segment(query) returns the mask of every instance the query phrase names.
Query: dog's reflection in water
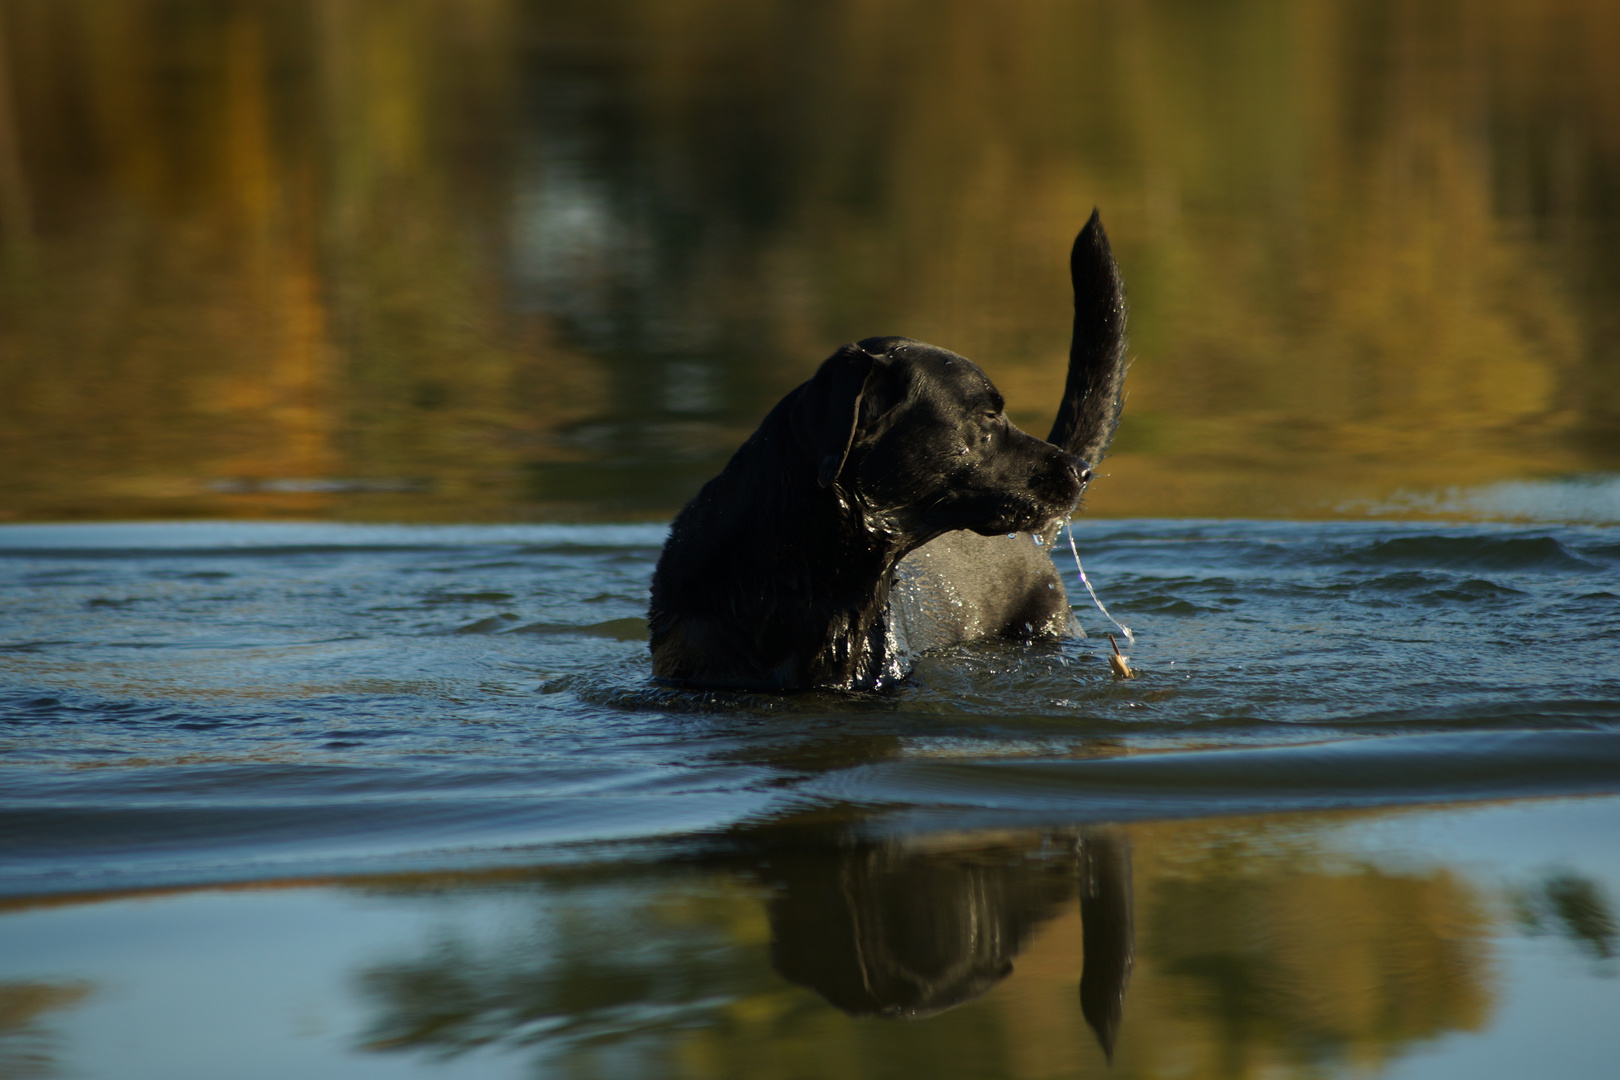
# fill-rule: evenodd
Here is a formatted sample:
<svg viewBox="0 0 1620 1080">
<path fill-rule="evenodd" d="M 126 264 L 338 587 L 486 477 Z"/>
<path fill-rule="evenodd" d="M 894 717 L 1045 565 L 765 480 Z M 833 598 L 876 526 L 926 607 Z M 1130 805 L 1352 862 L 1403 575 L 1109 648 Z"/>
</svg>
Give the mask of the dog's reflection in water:
<svg viewBox="0 0 1620 1080">
<path fill-rule="evenodd" d="M 797 856 L 772 876 L 779 892 L 769 906 L 773 965 L 786 979 L 817 991 L 833 1005 L 852 1015 L 915 1018 L 942 1012 L 980 997 L 1012 972 L 1014 960 L 1040 926 L 1078 896 L 1085 956 L 1078 990 L 1081 1011 L 1111 1060 L 1135 952 L 1129 843 L 1116 831 L 1102 829 L 1046 837 L 1042 847 L 1063 845 L 1061 857 L 1026 858 L 1024 851 L 920 850 L 889 842 Z"/>
</svg>

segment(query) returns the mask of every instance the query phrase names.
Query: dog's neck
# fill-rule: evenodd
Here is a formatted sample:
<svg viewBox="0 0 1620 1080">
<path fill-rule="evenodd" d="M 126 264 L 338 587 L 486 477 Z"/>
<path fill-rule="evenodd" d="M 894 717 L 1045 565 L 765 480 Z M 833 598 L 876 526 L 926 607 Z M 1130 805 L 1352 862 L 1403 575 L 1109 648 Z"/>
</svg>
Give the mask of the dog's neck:
<svg viewBox="0 0 1620 1080">
<path fill-rule="evenodd" d="M 887 601 L 894 568 L 905 555 L 930 538 L 909 535 L 897 516 L 863 498 L 856 485 L 839 481 L 823 488 L 778 440 L 764 439 L 744 449 L 771 459 L 772 469 L 742 470 L 743 482 L 726 473 L 712 481 L 675 522 L 655 581 L 651 617 L 656 673 L 665 678 L 695 685 L 771 686 L 782 689 L 831 688 L 866 689 L 880 682 L 887 659 Z M 665 574 L 665 564 L 680 571 Z"/>
<path fill-rule="evenodd" d="M 879 683 L 888 661 L 887 617 L 889 593 L 895 568 L 903 557 L 927 540 L 909 535 L 894 514 L 865 500 L 858 491 L 837 482 L 824 489 L 806 490 L 799 504 L 805 510 L 794 531 L 804 542 L 778 543 L 779 562 L 761 569 L 794 584 L 786 600 L 796 604 L 818 624 L 805 628 L 821 647 L 786 659 L 782 683 L 869 690 Z"/>
</svg>

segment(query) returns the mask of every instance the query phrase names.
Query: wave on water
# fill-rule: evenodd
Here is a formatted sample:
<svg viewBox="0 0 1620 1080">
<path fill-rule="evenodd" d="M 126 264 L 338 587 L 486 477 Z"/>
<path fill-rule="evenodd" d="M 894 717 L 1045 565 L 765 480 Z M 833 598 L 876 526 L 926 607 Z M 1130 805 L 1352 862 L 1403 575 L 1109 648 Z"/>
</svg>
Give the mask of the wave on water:
<svg viewBox="0 0 1620 1080">
<path fill-rule="evenodd" d="M 922 759 L 876 762 L 820 778 L 799 788 L 799 796 L 917 809 L 977 809 L 1082 821 L 1294 810 L 1428 801 L 1612 792 L 1620 788 L 1620 732 L 1556 732 L 1413 735 L 1260 748 L 1156 753 L 1066 761 L 960 761 Z"/>
<path fill-rule="evenodd" d="M 787 813 L 845 815 L 862 806 L 886 821 L 1011 816 L 1052 822 L 1620 790 L 1620 668 L 1615 667 L 1620 551 L 1613 530 L 1595 527 L 1358 523 L 1084 521 L 1075 530 L 1088 573 L 1107 607 L 1136 631 L 1129 682 L 1111 678 L 1103 622 L 1066 566 L 1076 617 L 1098 637 L 1035 644 L 991 643 L 927 654 L 901 686 L 884 694 L 692 692 L 655 683 L 644 643 L 647 588 L 665 530 L 662 525 L 453 527 L 195 524 L 0 527 L 0 741 L 0 842 L 8 849 L 6 890 L 41 891 L 536 858 L 539 851 L 601 854 L 617 843 L 685 844 Z"/>
<path fill-rule="evenodd" d="M 1581 556 L 1557 539 L 1549 536 L 1497 536 L 1428 534 L 1396 537 L 1356 547 L 1328 559 L 1359 565 L 1386 566 L 1412 566 L 1456 570 L 1555 572 L 1560 571 L 1586 572 L 1604 569 L 1601 563 Z"/>
</svg>

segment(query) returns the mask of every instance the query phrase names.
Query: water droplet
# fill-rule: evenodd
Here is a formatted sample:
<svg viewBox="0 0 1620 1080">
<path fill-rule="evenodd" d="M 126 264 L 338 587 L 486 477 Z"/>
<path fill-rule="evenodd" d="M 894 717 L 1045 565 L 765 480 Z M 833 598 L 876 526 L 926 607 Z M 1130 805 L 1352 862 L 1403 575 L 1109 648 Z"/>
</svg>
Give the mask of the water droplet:
<svg viewBox="0 0 1620 1080">
<path fill-rule="evenodd" d="M 1072 523 L 1065 523 L 1064 527 L 1068 535 L 1069 545 L 1073 554 L 1079 576 L 1082 583 L 1086 588 L 1098 610 L 1123 633 L 1129 643 L 1134 644 L 1134 635 L 1131 629 L 1115 620 L 1098 598 L 1081 564 L 1072 530 Z"/>
</svg>

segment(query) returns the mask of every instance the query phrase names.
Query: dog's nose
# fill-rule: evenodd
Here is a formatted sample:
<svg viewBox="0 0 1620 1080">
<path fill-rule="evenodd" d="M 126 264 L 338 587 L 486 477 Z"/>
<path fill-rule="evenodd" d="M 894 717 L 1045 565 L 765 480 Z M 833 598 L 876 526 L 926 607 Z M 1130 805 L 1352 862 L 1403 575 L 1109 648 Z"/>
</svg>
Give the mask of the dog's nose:
<svg viewBox="0 0 1620 1080">
<path fill-rule="evenodd" d="M 1079 484 L 1083 486 L 1089 483 L 1093 477 L 1092 469 L 1086 462 L 1076 457 L 1071 456 L 1069 460 L 1070 468 L 1074 473 Z"/>
</svg>

